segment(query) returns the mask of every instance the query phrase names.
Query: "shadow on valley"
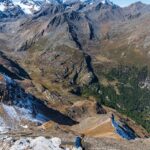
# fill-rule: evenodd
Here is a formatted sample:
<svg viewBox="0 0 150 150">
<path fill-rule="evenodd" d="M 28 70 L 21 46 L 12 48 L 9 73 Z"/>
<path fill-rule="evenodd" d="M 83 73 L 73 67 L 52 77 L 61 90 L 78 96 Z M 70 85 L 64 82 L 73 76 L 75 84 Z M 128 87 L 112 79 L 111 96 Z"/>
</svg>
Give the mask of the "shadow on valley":
<svg viewBox="0 0 150 150">
<path fill-rule="evenodd" d="M 57 110 L 56 110 L 52 108 L 47 107 L 41 100 L 37 99 L 36 100 L 37 102 L 36 103 L 38 104 L 34 105 L 34 112 L 37 117 L 39 113 L 40 115 L 40 111 L 46 118 L 45 117 L 45 122 L 48 121 L 54 121 L 56 123 L 63 125 L 67 125 L 71 126 L 76 124 L 79 123 L 67 116 L 68 115 L 63 114 Z M 39 118 L 40 120 L 40 117 Z"/>
<path fill-rule="evenodd" d="M 5 74 L 13 78 L 14 79 L 21 80 L 21 78 L 14 73 L 13 73 L 7 69 L 2 65 L 0 63 L 0 72 L 3 74 Z"/>
<path fill-rule="evenodd" d="M 10 59 L 6 56 L 5 55 L 4 53 L 0 51 L 0 72 L 3 74 L 5 74 L 14 79 L 22 80 L 23 78 L 30 79 L 30 77 L 26 71 L 18 64 L 12 60 Z M 9 68 L 11 69 L 8 69 Z"/>
</svg>

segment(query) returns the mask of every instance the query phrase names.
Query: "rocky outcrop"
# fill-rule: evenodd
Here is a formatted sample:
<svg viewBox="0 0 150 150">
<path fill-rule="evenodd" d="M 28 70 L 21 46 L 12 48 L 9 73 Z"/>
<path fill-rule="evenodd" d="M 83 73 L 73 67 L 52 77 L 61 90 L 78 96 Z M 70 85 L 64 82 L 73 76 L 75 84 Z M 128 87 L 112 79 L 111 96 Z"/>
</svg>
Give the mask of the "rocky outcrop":
<svg viewBox="0 0 150 150">
<path fill-rule="evenodd" d="M 78 49 L 71 48 L 63 45 L 57 47 L 53 50 L 49 50 L 41 53 L 37 58 L 33 60 L 34 64 L 36 67 L 34 68 L 39 68 L 41 73 L 42 73 L 43 77 L 47 78 L 48 77 L 51 82 L 60 83 L 70 89 L 73 88 L 78 87 L 80 88 L 86 85 L 91 85 L 98 82 L 98 80 L 96 76 L 92 67 L 91 60 L 90 56 L 89 56 L 85 54 L 81 51 L 76 50 Z M 36 55 L 36 52 L 33 53 Z M 46 92 L 45 94 L 48 93 L 50 92 Z M 30 67 L 33 65 L 31 64 L 32 65 L 28 67 Z"/>
<path fill-rule="evenodd" d="M 45 150 L 43 149 L 50 150 L 62 150 L 64 149 L 60 148 L 61 143 L 61 139 L 57 138 L 47 139 L 43 137 L 38 137 L 35 139 L 30 139 L 32 138 L 25 139 L 21 139 L 15 142 L 14 145 L 13 144 L 10 148 L 10 150 L 11 150 L 29 149 L 30 150 L 35 149 L 39 149 L 43 150 L 41 149 Z"/>
</svg>

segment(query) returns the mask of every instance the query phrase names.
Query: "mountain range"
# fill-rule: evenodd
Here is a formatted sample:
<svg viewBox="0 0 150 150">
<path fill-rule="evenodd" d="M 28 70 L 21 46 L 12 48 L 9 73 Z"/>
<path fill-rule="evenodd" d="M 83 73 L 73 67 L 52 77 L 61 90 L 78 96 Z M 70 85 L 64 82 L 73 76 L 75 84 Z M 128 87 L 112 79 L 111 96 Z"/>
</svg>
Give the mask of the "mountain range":
<svg viewBox="0 0 150 150">
<path fill-rule="evenodd" d="M 121 128 L 125 130 L 127 125 L 132 130 L 137 137 L 149 137 L 150 127 L 150 65 L 150 6 L 141 2 L 137 2 L 127 7 L 121 7 L 108 0 L 69 0 L 65 1 L 57 0 L 41 0 L 37 1 L 31 0 L 0 0 L 0 93 L 1 103 L 0 108 L 2 114 L 0 117 L 0 123 L 9 127 L 10 122 L 16 122 L 12 129 L 14 130 L 16 126 L 20 130 L 20 124 L 24 126 L 27 124 L 32 128 L 41 124 L 41 118 L 46 118 L 42 123 L 43 128 L 55 126 L 47 131 L 53 132 L 60 131 L 61 134 L 67 131 L 72 134 L 77 133 L 82 125 L 84 134 L 93 137 L 110 136 L 117 137 L 112 133 L 114 129 L 110 128 L 110 113 L 114 113 L 117 117 L 120 123 Z M 7 110 L 12 110 L 16 115 L 21 112 L 17 121 L 13 118 Z M 103 134 L 101 129 L 106 122 L 107 133 Z M 28 111 L 25 113 L 29 119 L 23 119 L 24 111 Z M 97 122 L 101 122 L 105 123 L 97 126 Z M 84 125 L 91 118 L 89 125 Z M 7 84 L 10 79 L 14 83 Z M 7 120 L 5 116 L 11 117 Z M 45 124 L 48 120 L 52 121 Z M 30 120 L 36 120 L 34 123 Z"/>
<path fill-rule="evenodd" d="M 90 5 L 97 2 L 98 1 L 90 0 L 86 1 L 74 0 L 62 1 L 64 0 L 1 0 L 0 2 L 0 6 L 1 18 L 14 17 L 18 17 L 24 15 L 32 15 L 37 12 L 41 10 L 44 6 L 49 5 L 62 5 L 60 4 L 67 6 L 76 3 L 86 4 L 90 4 Z M 104 4 L 105 3 L 110 5 L 114 5 L 113 3 L 107 0 L 106 1 L 102 0 L 104 1 L 100 1 Z"/>
</svg>

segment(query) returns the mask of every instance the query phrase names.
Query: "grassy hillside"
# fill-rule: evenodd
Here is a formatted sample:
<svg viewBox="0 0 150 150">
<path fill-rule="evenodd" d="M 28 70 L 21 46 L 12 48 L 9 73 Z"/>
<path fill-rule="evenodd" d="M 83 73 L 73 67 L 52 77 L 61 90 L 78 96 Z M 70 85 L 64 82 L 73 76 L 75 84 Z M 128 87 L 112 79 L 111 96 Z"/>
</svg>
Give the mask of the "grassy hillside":
<svg viewBox="0 0 150 150">
<path fill-rule="evenodd" d="M 148 75 L 148 69 L 146 66 L 140 67 L 139 68 L 134 66 L 125 66 L 121 65 L 108 70 L 101 70 L 101 75 L 99 91 L 96 87 L 85 87 L 83 90 L 83 96 L 94 95 L 97 99 L 99 101 L 103 104 L 107 106 L 111 107 L 128 116 L 141 125 L 149 132 L 150 132 L 150 99 L 149 101 L 150 95 L 150 91 L 147 86 L 145 81 Z"/>
<path fill-rule="evenodd" d="M 149 89 L 145 86 L 144 85 L 145 80 L 148 75 L 148 71 L 147 67 L 138 68 L 136 67 L 119 66 L 118 68 L 115 68 L 105 74 L 105 76 L 108 81 L 108 84 L 110 81 L 110 83 L 117 80 L 116 84 L 113 85 L 109 84 L 107 86 L 103 85 L 101 87 L 102 94 L 100 96 L 103 103 L 108 106 L 112 107 L 121 112 L 132 118 L 134 120 L 139 124 L 140 124 L 150 132 L 150 102 L 149 97 L 150 99 L 150 93 Z"/>
</svg>

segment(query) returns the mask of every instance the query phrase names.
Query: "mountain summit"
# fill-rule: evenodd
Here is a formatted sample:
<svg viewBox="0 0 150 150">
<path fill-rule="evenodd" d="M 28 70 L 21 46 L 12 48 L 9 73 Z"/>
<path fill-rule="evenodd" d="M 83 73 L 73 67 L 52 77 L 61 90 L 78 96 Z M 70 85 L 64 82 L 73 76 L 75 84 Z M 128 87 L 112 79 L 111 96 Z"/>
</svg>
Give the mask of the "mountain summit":
<svg viewBox="0 0 150 150">
<path fill-rule="evenodd" d="M 43 6 L 44 5 L 52 4 L 54 5 L 63 4 L 67 5 L 75 3 L 83 3 L 92 4 L 98 2 L 102 2 L 104 4 L 113 5 L 113 3 L 108 0 L 1 0 L 0 3 L 0 12 L 4 14 L 4 16 L 6 15 L 10 16 L 11 15 L 7 13 L 12 13 L 12 16 L 14 12 L 16 14 L 13 16 L 18 16 L 23 14 L 27 14 L 30 15 L 40 10 Z"/>
</svg>

